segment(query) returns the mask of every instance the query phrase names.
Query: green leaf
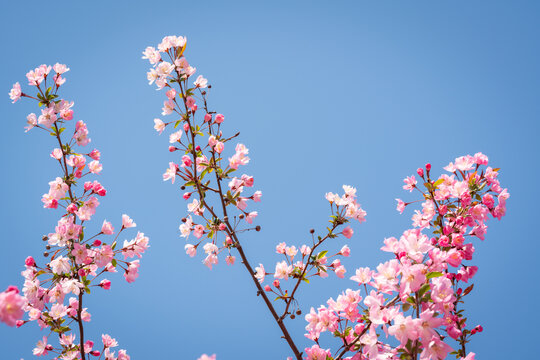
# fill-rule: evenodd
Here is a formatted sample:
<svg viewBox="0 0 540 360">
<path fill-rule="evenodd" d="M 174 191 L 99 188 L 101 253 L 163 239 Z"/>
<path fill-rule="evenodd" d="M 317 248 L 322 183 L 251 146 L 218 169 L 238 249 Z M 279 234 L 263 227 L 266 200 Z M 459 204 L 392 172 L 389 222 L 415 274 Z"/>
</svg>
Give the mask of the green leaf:
<svg viewBox="0 0 540 360">
<path fill-rule="evenodd" d="M 404 303 L 402 306 L 403 310 L 403 312 L 405 312 L 409 310 L 411 306 L 412 305 L 408 303 Z"/>
<path fill-rule="evenodd" d="M 419 289 L 418 294 L 421 298 L 430 288 L 430 285 L 429 284 L 425 284 Z"/>
<path fill-rule="evenodd" d="M 445 181 L 442 178 L 438 180 L 433 183 L 434 188 L 436 188 Z"/>
<path fill-rule="evenodd" d="M 117 262 L 116 259 L 113 259 L 111 262 L 111 263 L 115 268 L 117 266 Z"/>
<path fill-rule="evenodd" d="M 443 274 L 440 272 L 431 272 L 426 275 L 426 279 L 430 279 L 442 276 Z"/>
<path fill-rule="evenodd" d="M 324 256 L 329 252 L 325 250 L 325 251 L 320 252 L 317 256 L 317 259 L 320 259 L 324 257 Z"/>
</svg>

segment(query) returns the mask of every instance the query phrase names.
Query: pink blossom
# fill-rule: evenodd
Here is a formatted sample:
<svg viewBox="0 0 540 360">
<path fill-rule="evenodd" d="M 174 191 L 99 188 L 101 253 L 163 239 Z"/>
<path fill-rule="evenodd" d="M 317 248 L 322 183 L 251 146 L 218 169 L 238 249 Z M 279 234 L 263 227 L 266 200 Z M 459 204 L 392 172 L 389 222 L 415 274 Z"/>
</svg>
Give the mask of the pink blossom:
<svg viewBox="0 0 540 360">
<path fill-rule="evenodd" d="M 255 268 L 256 273 L 254 276 L 258 279 L 259 283 L 265 282 L 264 281 L 264 280 L 266 273 L 263 264 L 259 264 L 259 266 Z"/>
<path fill-rule="evenodd" d="M 148 47 L 143 51 L 143 55 L 142 58 L 144 59 L 148 59 L 151 64 L 157 64 L 161 59 L 160 53 L 153 47 Z"/>
<path fill-rule="evenodd" d="M 27 132 L 37 125 L 38 124 L 36 115 L 33 113 L 32 113 L 27 116 L 27 126 L 25 126 L 25 132 Z"/>
<path fill-rule="evenodd" d="M 15 286 L 10 286 L 4 292 L 0 293 L 0 321 L 3 322 L 9 326 L 16 326 L 17 320 L 22 319 L 24 312 L 23 308 L 26 303 L 25 299 L 20 295 L 18 290 Z"/>
<path fill-rule="evenodd" d="M 196 248 L 195 246 L 191 244 L 186 244 L 185 247 L 186 254 L 190 256 L 190 257 L 194 257 L 196 254 Z"/>
<path fill-rule="evenodd" d="M 346 257 L 350 256 L 350 250 L 348 246 L 346 245 L 344 245 L 340 251 L 340 254 Z"/>
<path fill-rule="evenodd" d="M 124 276 L 127 282 L 130 283 L 134 282 L 138 277 L 139 276 L 138 271 L 140 266 L 139 261 L 140 260 L 137 260 L 130 262 L 127 270 L 125 271 Z"/>
<path fill-rule="evenodd" d="M 346 270 L 344 266 L 343 265 L 339 265 L 341 266 L 336 267 L 334 271 L 337 277 L 338 276 L 340 278 L 344 278 L 344 277 Z"/>
<path fill-rule="evenodd" d="M 236 260 L 234 256 L 229 255 L 227 256 L 226 256 L 225 260 L 228 265 L 233 265 L 235 263 L 235 259 Z"/>
<path fill-rule="evenodd" d="M 101 230 L 102 233 L 108 235 L 110 235 L 114 233 L 114 229 L 111 223 L 105 220 L 104 221 Z"/>
<path fill-rule="evenodd" d="M 406 205 L 401 199 L 396 199 L 397 203 L 398 201 L 397 205 L 396 210 L 400 212 L 401 213 L 403 213 L 404 210 Z"/>
<path fill-rule="evenodd" d="M 207 86 L 208 81 L 201 75 L 199 75 L 194 83 L 195 87 L 198 88 L 206 88 Z"/>
<path fill-rule="evenodd" d="M 134 223 L 134 222 L 128 215 L 124 214 L 122 216 L 122 226 L 123 228 L 127 228 L 136 227 L 136 223 Z"/>
<path fill-rule="evenodd" d="M 89 163 L 88 166 L 91 173 L 98 174 L 102 171 L 102 164 L 95 160 Z"/>
<path fill-rule="evenodd" d="M 216 360 L 216 354 L 211 355 L 211 356 L 204 354 L 202 355 L 201 356 L 201 357 L 196 360 Z"/>
<path fill-rule="evenodd" d="M 253 195 L 253 197 L 252 195 L 254 201 L 256 202 L 260 202 L 261 201 L 262 193 L 261 191 L 256 191 Z"/>
<path fill-rule="evenodd" d="M 219 154 L 221 154 L 224 149 L 224 144 L 221 142 L 217 142 L 217 143 L 214 148 L 215 151 Z"/>
<path fill-rule="evenodd" d="M 404 191 L 405 190 L 409 190 L 411 192 L 412 192 L 417 183 L 417 182 L 414 175 L 405 178 L 404 181 L 406 185 L 403 186 Z"/>
<path fill-rule="evenodd" d="M 99 150 L 95 149 L 88 154 L 88 156 L 94 160 L 100 160 L 101 154 Z"/>
<path fill-rule="evenodd" d="M 38 123 L 48 128 L 51 128 L 52 124 L 57 120 L 57 117 L 53 106 L 49 107 L 41 110 L 41 114 L 38 119 Z"/>
<path fill-rule="evenodd" d="M 40 356 L 47 355 L 49 350 L 52 350 L 52 346 L 47 344 L 48 338 L 45 336 L 37 343 L 36 348 L 33 349 L 33 355 L 38 356 Z"/>
<path fill-rule="evenodd" d="M 374 272 L 367 267 L 363 267 L 365 268 L 360 268 L 356 270 L 356 274 L 353 276 L 349 278 L 352 280 L 358 282 L 359 285 L 369 283 L 372 277 Z"/>
<path fill-rule="evenodd" d="M 182 136 L 182 131 L 180 130 L 174 133 L 170 134 L 169 138 L 169 142 L 172 143 L 179 142 Z"/>
<path fill-rule="evenodd" d="M 354 231 L 353 230 L 350 226 L 347 226 L 346 228 L 342 230 L 342 235 L 349 239 L 353 236 Z"/>
<path fill-rule="evenodd" d="M 257 211 L 253 211 L 253 212 L 248 213 L 245 218 L 245 219 L 250 225 L 253 221 L 253 219 L 254 219 L 258 216 L 258 212 Z"/>
<path fill-rule="evenodd" d="M 274 277 L 277 279 L 283 279 L 288 280 L 289 275 L 292 273 L 293 269 L 294 268 L 290 265 L 286 265 L 288 264 L 284 261 L 283 261 L 276 264 L 275 272 Z"/>
<path fill-rule="evenodd" d="M 12 101 L 12 103 L 14 103 L 19 100 L 22 95 L 21 88 L 19 82 L 16 82 L 13 86 L 9 94 L 10 98 Z"/>
<path fill-rule="evenodd" d="M 172 184 L 174 184 L 176 176 L 176 172 L 178 171 L 178 165 L 172 162 L 169 162 L 169 167 L 163 175 L 163 181 L 171 180 Z"/>
<path fill-rule="evenodd" d="M 175 108 L 175 103 L 171 100 L 167 100 L 166 102 L 165 100 L 162 110 L 162 115 L 168 115 L 172 113 Z"/>
</svg>

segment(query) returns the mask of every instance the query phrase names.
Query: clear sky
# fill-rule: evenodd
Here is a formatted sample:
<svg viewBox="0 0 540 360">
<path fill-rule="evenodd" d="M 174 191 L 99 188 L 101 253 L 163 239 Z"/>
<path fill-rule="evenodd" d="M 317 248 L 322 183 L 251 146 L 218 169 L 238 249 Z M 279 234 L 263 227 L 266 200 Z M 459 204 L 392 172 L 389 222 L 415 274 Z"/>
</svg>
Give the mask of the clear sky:
<svg viewBox="0 0 540 360">
<path fill-rule="evenodd" d="M 401 188 L 402 179 L 429 161 L 437 172 L 458 156 L 481 151 L 489 156 L 491 165 L 501 168 L 500 182 L 509 189 L 508 214 L 501 222 L 491 220 L 486 241 L 476 243 L 477 285 L 467 301 L 469 324 L 482 324 L 485 330 L 469 346 L 482 359 L 533 359 L 536 355 L 539 286 L 536 187 L 539 176 L 540 48 L 538 23 L 540 4 L 536 1 L 472 1 L 53 1 L 3 1 L 0 7 L 1 57 L 0 86 L 2 92 L 0 146 L 3 198 L 0 222 L 3 231 L 0 255 L 0 288 L 22 284 L 21 270 L 26 256 L 42 257 L 41 234 L 52 232 L 59 212 L 43 209 L 40 199 L 58 170 L 48 155 L 54 145 L 51 138 L 35 131 L 24 134 L 25 116 L 36 109 L 28 100 L 11 106 L 7 93 L 15 81 L 25 83 L 25 73 L 39 64 L 61 62 L 71 67 L 62 95 L 75 102 L 75 117 L 87 121 L 93 145 L 101 150 L 104 169 L 99 181 L 109 190 L 94 218 L 99 225 L 103 219 L 119 221 L 122 213 L 129 213 L 152 242 L 141 262 L 141 277 L 133 284 L 126 284 L 120 273 L 114 277 L 111 291 L 94 291 L 86 300 L 93 319 L 87 330 L 95 339 L 102 331 L 115 337 L 134 359 L 195 359 L 202 353 L 218 353 L 218 359 L 284 359 L 290 352 L 242 266 L 228 267 L 222 262 L 212 272 L 201 264 L 201 257 L 187 258 L 177 229 L 186 207 L 178 189 L 160 178 L 172 157 L 167 151 L 167 139 L 153 131 L 153 119 L 160 116 L 163 97 L 146 83 L 147 62 L 141 59 L 141 51 L 169 34 L 188 36 L 187 59 L 213 84 L 210 107 L 226 115 L 228 132 L 241 131 L 240 139 L 250 150 L 251 163 L 245 170 L 255 177 L 256 188 L 264 192 L 258 219 L 262 232 L 245 236 L 245 248 L 253 263 L 271 266 L 278 258 L 273 249 L 281 241 L 298 245 L 309 241 L 309 228 L 324 231 L 328 213 L 324 192 L 340 190 L 342 183 L 357 187 L 360 202 L 368 214 L 366 223 L 355 227 L 355 236 L 347 241 L 353 256 L 344 262 L 350 274 L 359 266 L 375 266 L 389 257 L 379 250 L 385 237 L 398 236 L 410 226 L 410 210 L 401 216 L 395 210 L 395 198 L 411 199 Z M 17 330 L 0 325 L 1 359 L 30 359 L 33 346 L 42 335 L 34 324 Z M 304 314 L 355 283 L 333 277 L 312 283 L 299 294 Z M 302 316 L 290 325 L 302 348 L 310 343 L 303 336 L 305 322 Z M 331 245 L 340 248 L 344 240 Z"/>
</svg>

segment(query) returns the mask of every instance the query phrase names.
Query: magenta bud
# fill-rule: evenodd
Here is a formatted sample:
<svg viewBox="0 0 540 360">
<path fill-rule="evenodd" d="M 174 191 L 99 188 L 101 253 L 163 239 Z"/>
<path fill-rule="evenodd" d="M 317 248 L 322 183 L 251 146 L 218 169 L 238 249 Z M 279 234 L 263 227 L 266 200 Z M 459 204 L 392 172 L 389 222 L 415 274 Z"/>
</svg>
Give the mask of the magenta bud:
<svg viewBox="0 0 540 360">
<path fill-rule="evenodd" d="M 34 267 L 36 265 L 35 261 L 32 256 L 28 256 L 25 260 L 25 265 L 32 267 Z"/>
</svg>

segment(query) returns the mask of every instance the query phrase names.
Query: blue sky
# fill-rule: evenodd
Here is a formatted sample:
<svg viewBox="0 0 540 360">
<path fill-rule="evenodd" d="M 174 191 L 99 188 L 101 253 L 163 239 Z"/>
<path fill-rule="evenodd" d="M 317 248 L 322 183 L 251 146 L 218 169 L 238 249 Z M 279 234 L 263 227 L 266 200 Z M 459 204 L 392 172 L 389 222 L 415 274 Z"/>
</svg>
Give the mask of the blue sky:
<svg viewBox="0 0 540 360">
<path fill-rule="evenodd" d="M 26 115 L 35 110 L 34 104 L 24 101 L 11 106 L 7 93 L 15 81 L 24 83 L 26 71 L 40 64 L 62 62 L 71 67 L 62 95 L 75 102 L 75 118 L 87 121 L 93 145 L 101 150 L 104 167 L 100 180 L 109 192 L 94 218 L 97 225 L 104 219 L 119 221 L 122 213 L 129 213 L 151 241 L 151 247 L 141 262 L 141 277 L 133 284 L 126 284 L 119 273 L 109 293 L 95 291 L 86 301 L 93 318 L 87 330 L 95 339 L 102 331 L 113 335 L 134 359 L 164 358 L 195 359 L 202 353 L 217 353 L 219 359 L 283 359 L 290 353 L 242 267 L 221 265 L 211 271 L 184 253 L 178 225 L 186 210 L 178 189 L 160 178 L 172 157 L 167 151 L 167 139 L 154 133 L 152 119 L 161 115 L 162 95 L 146 84 L 147 62 L 140 59 L 144 47 L 157 44 L 165 34 L 188 36 L 187 58 L 213 85 L 210 107 L 226 115 L 228 132 L 242 131 L 240 139 L 250 150 L 251 163 L 246 171 L 255 177 L 256 188 L 263 191 L 263 201 L 257 208 L 263 232 L 245 235 L 244 246 L 253 263 L 273 264 L 278 259 L 273 248 L 280 241 L 298 245 L 309 241 L 309 228 L 323 231 L 329 213 L 324 192 L 340 190 L 342 183 L 357 187 L 360 202 L 368 213 L 367 222 L 355 227 L 355 236 L 346 242 L 354 255 L 344 263 L 350 273 L 359 266 L 375 266 L 388 256 L 379 250 L 384 237 L 398 236 L 410 226 L 410 212 L 400 216 L 395 210 L 395 198 L 411 199 L 401 188 L 402 179 L 429 161 L 438 172 L 457 156 L 480 151 L 488 155 L 493 166 L 501 168 L 500 182 L 511 192 L 506 219 L 490 222 L 486 241 L 476 244 L 477 283 L 467 302 L 469 323 L 481 323 L 485 329 L 469 346 L 482 359 L 499 359 L 503 351 L 513 358 L 533 358 L 538 310 L 537 246 L 536 181 L 538 177 L 540 88 L 538 25 L 539 3 L 534 1 L 410 2 L 385 1 L 155 2 L 130 1 L 92 2 L 56 1 L 52 2 L 2 2 L 0 13 L 3 55 L 0 83 L 5 95 L 1 108 L 0 156 L 3 166 L 0 185 L 4 193 L 1 221 L 3 249 L 0 253 L 0 287 L 23 284 L 20 275 L 26 255 L 40 256 L 43 250 L 42 234 L 51 232 L 59 213 L 43 209 L 40 199 L 58 170 L 48 156 L 54 145 L 48 136 L 23 130 Z M 3 359 L 29 358 L 36 341 L 42 336 L 35 325 L 16 330 L 0 325 Z M 350 281 L 332 278 L 313 282 L 299 294 L 304 313 L 356 284 Z M 310 343 L 302 337 L 305 321 L 301 317 L 291 324 L 292 332 L 302 348 Z M 339 249 L 345 242 L 340 240 L 331 246 Z"/>
</svg>

